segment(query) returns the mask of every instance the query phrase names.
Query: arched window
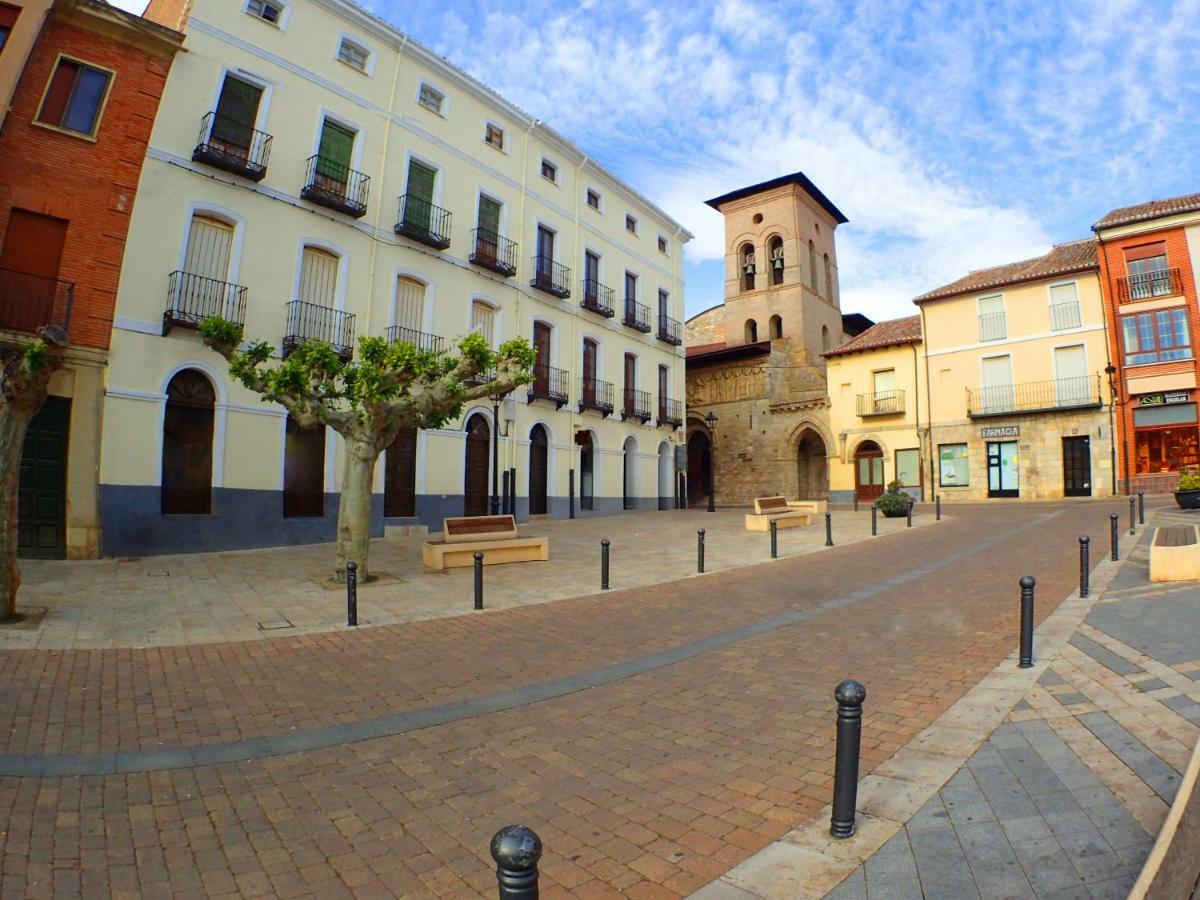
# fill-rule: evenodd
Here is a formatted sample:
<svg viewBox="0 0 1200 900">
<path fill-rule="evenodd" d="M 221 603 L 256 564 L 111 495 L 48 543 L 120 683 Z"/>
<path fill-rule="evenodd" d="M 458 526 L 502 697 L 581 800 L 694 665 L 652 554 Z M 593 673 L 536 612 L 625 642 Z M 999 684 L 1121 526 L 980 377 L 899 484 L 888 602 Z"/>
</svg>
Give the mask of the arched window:
<svg viewBox="0 0 1200 900">
<path fill-rule="evenodd" d="M 398 276 L 396 290 L 394 324 L 388 335 L 390 341 L 407 343 L 426 349 L 434 349 L 422 340 L 422 327 L 424 320 L 426 285 L 420 281 L 407 276 Z"/>
<path fill-rule="evenodd" d="M 777 340 L 783 338 L 782 325 L 782 320 L 779 314 L 771 316 L 769 323 L 769 332 L 771 340 Z"/>
<path fill-rule="evenodd" d="M 333 309 L 336 305 L 339 258 L 334 254 L 322 248 L 305 245 L 302 254 L 299 300 L 318 306 Z"/>
<path fill-rule="evenodd" d="M 826 293 L 826 297 L 831 300 L 834 298 L 833 289 L 832 274 L 829 256 L 826 252 L 824 255 L 824 269 Z"/>
<path fill-rule="evenodd" d="M 495 348 L 496 344 L 495 337 L 495 325 L 496 311 L 494 307 L 485 301 L 477 299 L 472 301 L 470 332 L 480 334 L 487 340 L 489 347 Z"/>
<path fill-rule="evenodd" d="M 827 352 L 831 349 L 830 344 L 830 333 L 827 326 L 822 326 L 821 332 L 822 352 Z"/>
<path fill-rule="evenodd" d="M 322 517 L 324 512 L 325 427 L 319 424 L 308 428 L 302 428 L 289 413 L 285 428 L 284 487 L 284 517 Z"/>
<path fill-rule="evenodd" d="M 184 369 L 176 374 L 169 383 L 163 425 L 161 488 L 161 510 L 163 514 L 210 514 L 211 510 L 215 392 L 211 383 L 205 375 L 195 369 Z"/>
<path fill-rule="evenodd" d="M 740 275 L 743 291 L 755 291 L 756 269 L 756 260 L 753 245 L 745 242 L 740 249 L 738 254 Z"/>
<path fill-rule="evenodd" d="M 755 319 L 750 319 L 745 322 L 744 329 L 745 343 L 752 343 L 757 342 L 757 325 Z"/>
<path fill-rule="evenodd" d="M 815 293 L 817 289 L 817 271 L 815 245 L 811 238 L 808 243 L 810 286 Z"/>
<path fill-rule="evenodd" d="M 771 284 L 780 286 L 783 282 L 784 266 L 784 251 L 782 238 L 776 235 L 768 241 L 769 261 L 771 276 Z"/>
<path fill-rule="evenodd" d="M 239 320 L 244 313 L 239 307 L 239 296 L 236 286 L 229 284 L 230 263 L 235 231 L 234 226 L 210 215 L 195 213 L 191 220 L 182 271 L 172 275 L 169 286 L 170 295 L 167 315 L 168 323 L 194 327 L 209 317 L 217 315 Z"/>
</svg>

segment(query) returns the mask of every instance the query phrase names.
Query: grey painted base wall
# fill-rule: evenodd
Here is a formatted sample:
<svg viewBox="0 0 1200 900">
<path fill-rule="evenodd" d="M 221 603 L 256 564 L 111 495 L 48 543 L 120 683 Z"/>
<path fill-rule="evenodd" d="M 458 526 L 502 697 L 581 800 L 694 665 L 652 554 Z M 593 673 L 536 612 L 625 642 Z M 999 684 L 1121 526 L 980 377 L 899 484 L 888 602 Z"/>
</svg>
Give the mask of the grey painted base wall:
<svg viewBox="0 0 1200 900">
<path fill-rule="evenodd" d="M 829 493 L 829 502 L 833 504 L 853 504 L 856 492 L 853 490 L 831 490 Z M 901 492 L 906 493 L 915 500 L 919 502 L 921 499 L 921 492 L 920 488 L 912 488 L 902 487 Z"/>
</svg>

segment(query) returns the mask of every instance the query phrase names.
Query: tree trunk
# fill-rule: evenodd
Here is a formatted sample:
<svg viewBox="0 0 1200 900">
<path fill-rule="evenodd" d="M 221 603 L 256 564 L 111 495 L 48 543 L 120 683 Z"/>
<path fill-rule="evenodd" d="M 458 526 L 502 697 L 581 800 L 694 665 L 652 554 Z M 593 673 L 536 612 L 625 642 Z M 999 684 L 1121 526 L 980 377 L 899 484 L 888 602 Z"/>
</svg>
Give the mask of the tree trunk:
<svg viewBox="0 0 1200 900">
<path fill-rule="evenodd" d="M 10 620 L 16 617 L 16 599 L 21 580 L 17 559 L 18 498 L 20 477 L 20 467 L 25 434 L 36 409 L 32 411 L 25 405 L 0 407 L 0 565 L 4 569 L 0 578 L 0 620 Z"/>
<path fill-rule="evenodd" d="M 368 576 L 367 558 L 369 546 L 373 473 L 379 454 L 371 445 L 346 439 L 345 454 L 338 517 L 335 580 L 345 582 L 347 561 L 355 561 L 357 568 L 357 579 L 362 583 Z"/>
</svg>

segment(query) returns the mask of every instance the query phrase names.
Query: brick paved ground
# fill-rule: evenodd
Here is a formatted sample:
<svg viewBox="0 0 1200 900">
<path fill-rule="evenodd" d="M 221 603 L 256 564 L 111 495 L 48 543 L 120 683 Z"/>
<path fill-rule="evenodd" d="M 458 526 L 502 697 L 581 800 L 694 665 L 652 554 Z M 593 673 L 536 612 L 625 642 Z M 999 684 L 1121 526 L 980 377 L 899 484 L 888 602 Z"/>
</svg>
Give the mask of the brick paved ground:
<svg viewBox="0 0 1200 900">
<path fill-rule="evenodd" d="M 1040 619 L 1076 582 L 1075 537 L 1086 531 L 1103 536 L 1111 502 L 957 508 L 945 523 L 829 551 L 662 585 L 418 623 L 250 642 L 119 650 L 13 650 L 0 655 L 0 766 L 21 756 L 214 747 L 265 737 L 261 758 L 118 774 L 0 778 L 0 819 L 7 822 L 0 851 L 0 892 L 17 896 L 123 895 L 472 896 L 494 891 L 487 841 L 499 826 L 520 820 L 538 830 L 547 845 L 542 881 L 547 896 L 680 896 L 695 890 L 820 810 L 831 794 L 833 685 L 850 674 L 868 683 L 870 694 L 864 739 L 864 775 L 926 726 L 1009 652 L 1015 639 L 1017 575 L 1028 570 L 1039 577 Z M 637 674 L 569 693 L 569 684 L 538 702 L 456 719 L 431 727 L 354 741 L 365 720 L 585 674 L 625 660 L 641 660 Z M 289 754 L 287 740 L 342 726 L 347 742 Z M 669 665 L 656 665 L 650 653 L 726 636 Z M 80 771 L 91 773 L 145 756 L 79 759 Z"/>
</svg>

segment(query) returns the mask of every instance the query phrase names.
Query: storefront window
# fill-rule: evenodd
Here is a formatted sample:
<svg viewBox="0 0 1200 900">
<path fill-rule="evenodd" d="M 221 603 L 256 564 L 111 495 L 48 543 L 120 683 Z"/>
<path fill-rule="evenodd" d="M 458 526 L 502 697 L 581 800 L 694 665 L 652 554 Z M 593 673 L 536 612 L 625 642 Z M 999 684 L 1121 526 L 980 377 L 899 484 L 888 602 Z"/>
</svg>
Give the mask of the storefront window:
<svg viewBox="0 0 1200 900">
<path fill-rule="evenodd" d="M 1197 429 L 1197 408 L 1194 402 L 1134 409 L 1136 473 L 1140 475 L 1179 471 L 1200 465 L 1200 433 Z"/>
<path fill-rule="evenodd" d="M 969 463 L 966 443 L 957 444 L 943 444 L 939 446 L 940 482 L 942 486 L 965 486 L 969 484 Z"/>
<path fill-rule="evenodd" d="M 896 476 L 903 487 L 920 487 L 921 483 L 920 458 L 920 451 L 916 449 L 904 449 L 895 451 L 896 463 Z"/>
</svg>

